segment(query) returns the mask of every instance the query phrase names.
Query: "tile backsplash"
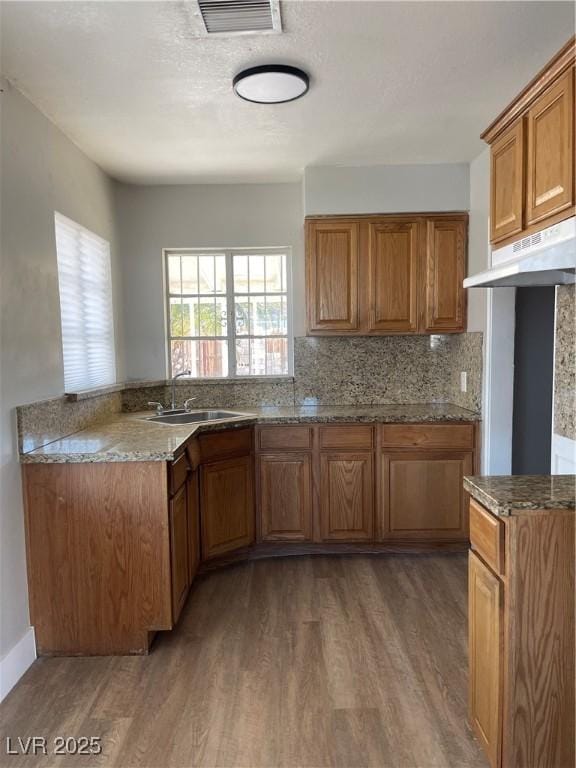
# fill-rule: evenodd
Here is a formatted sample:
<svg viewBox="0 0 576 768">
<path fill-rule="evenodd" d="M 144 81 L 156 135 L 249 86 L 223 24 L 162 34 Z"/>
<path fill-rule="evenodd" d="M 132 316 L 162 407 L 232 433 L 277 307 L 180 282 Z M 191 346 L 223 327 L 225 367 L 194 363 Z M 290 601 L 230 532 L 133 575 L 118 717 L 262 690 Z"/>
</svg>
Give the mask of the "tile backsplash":
<svg viewBox="0 0 576 768">
<path fill-rule="evenodd" d="M 177 405 L 194 396 L 196 408 L 216 407 L 242 409 L 259 406 L 328 405 L 370 405 L 408 403 L 451 403 L 475 411 L 481 408 L 482 350 L 482 333 L 428 336 L 346 337 L 299 337 L 294 340 L 294 377 L 246 380 L 177 380 Z M 123 411 L 130 412 L 148 410 L 148 401 L 157 401 L 167 405 L 171 397 L 171 386 L 165 381 L 132 382 L 95 393 L 81 393 L 76 397 L 64 396 L 17 408 L 20 449 L 27 451 L 46 443 L 47 435 L 63 437 Z M 566 344 L 567 370 L 561 374 L 567 378 L 567 392 L 574 393 L 572 348 L 572 380 L 569 375 L 571 349 Z M 558 411 L 558 419 L 574 426 L 574 414 L 564 407 Z M 468 373 L 467 393 L 460 392 L 460 371 Z"/>
<path fill-rule="evenodd" d="M 576 290 L 574 285 L 558 286 L 556 300 L 555 357 L 554 414 L 554 432 L 565 437 L 576 440 Z"/>
</svg>

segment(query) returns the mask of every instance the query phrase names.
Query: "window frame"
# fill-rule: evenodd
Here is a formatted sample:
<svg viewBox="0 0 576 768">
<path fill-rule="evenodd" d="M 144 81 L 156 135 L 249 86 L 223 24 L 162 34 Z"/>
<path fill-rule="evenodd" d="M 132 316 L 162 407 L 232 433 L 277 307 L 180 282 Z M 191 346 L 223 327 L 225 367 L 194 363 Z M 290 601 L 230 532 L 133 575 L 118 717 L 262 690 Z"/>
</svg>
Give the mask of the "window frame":
<svg viewBox="0 0 576 768">
<path fill-rule="evenodd" d="M 171 341 L 181 339 L 198 341 L 207 340 L 219 340 L 227 342 L 228 375 L 219 377 L 210 377 L 194 376 L 186 377 L 198 381 L 219 381 L 234 380 L 251 381 L 293 378 L 294 362 L 292 257 L 292 248 L 288 246 L 276 247 L 242 247 L 224 248 L 212 247 L 206 248 L 188 247 L 162 248 L 165 313 L 164 311 L 166 366 L 167 377 L 172 379 Z M 272 296 L 285 294 L 248 294 L 244 292 L 236 293 L 233 272 L 233 255 L 277 255 L 284 254 L 286 266 L 287 347 L 288 371 L 283 374 L 237 374 L 236 369 L 236 339 L 273 338 L 285 338 L 284 335 L 248 335 L 236 336 L 236 322 L 230 322 L 229 318 L 235 318 L 234 305 L 236 296 Z M 174 337 L 171 332 L 170 298 L 175 296 L 170 293 L 168 267 L 170 255 L 221 255 L 225 256 L 227 294 L 220 294 L 226 297 L 227 319 L 227 334 L 223 336 Z M 193 294 L 193 296 L 213 298 L 216 294 Z M 192 294 L 178 294 L 182 296 L 188 296 Z"/>
<path fill-rule="evenodd" d="M 57 271 L 60 330 L 60 345 L 62 356 L 62 373 L 64 390 L 67 394 L 109 387 L 117 384 L 118 366 L 114 297 L 114 281 L 111 248 L 110 242 L 95 232 L 56 210 L 54 210 L 54 239 Z M 107 351 L 109 365 L 107 369 L 108 379 L 96 382 L 84 379 L 79 385 L 68 385 L 67 378 L 66 351 L 70 338 L 65 340 L 63 290 L 62 278 L 63 256 L 58 249 L 60 228 L 74 233 L 74 238 L 77 244 L 79 238 L 97 244 L 99 253 L 103 258 L 104 280 L 101 286 L 101 295 L 104 299 L 106 306 L 102 306 L 103 312 L 99 320 L 107 326 L 106 330 L 110 345 Z M 82 293 L 82 317 L 76 318 L 79 323 L 78 328 L 84 331 L 76 335 L 84 341 L 89 337 L 87 333 L 86 312 L 84 301 L 90 287 L 84 280 L 81 285 Z M 83 349 L 85 374 L 89 374 L 88 379 L 93 378 L 93 370 L 85 358 L 90 348 L 88 344 Z M 76 260 L 81 249 L 74 253 Z"/>
</svg>

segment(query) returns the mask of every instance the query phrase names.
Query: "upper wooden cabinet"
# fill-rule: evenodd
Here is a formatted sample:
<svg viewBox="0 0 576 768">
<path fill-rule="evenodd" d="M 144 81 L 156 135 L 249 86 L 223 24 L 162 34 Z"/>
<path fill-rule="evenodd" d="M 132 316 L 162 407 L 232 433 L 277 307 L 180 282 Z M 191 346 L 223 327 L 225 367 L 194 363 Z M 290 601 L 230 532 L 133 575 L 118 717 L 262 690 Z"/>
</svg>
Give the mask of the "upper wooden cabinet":
<svg viewBox="0 0 576 768">
<path fill-rule="evenodd" d="M 491 151 L 491 215 L 490 222 L 492 243 L 521 232 L 523 224 L 524 176 L 524 121 L 520 120 L 503 134 L 493 145 Z"/>
<path fill-rule="evenodd" d="M 368 245 L 370 298 L 369 303 L 369 331 L 393 331 L 412 332 L 417 330 L 418 246 L 419 231 L 418 222 L 391 221 L 369 223 L 369 241 Z"/>
<path fill-rule="evenodd" d="M 317 331 L 325 330 L 354 331 L 359 330 L 358 284 L 359 268 L 359 222 L 336 221 L 318 221 L 308 228 L 307 237 L 307 248 L 308 320 L 310 330 Z"/>
<path fill-rule="evenodd" d="M 425 311 L 425 331 L 430 332 L 441 332 L 459 330 L 464 330 L 466 323 L 465 313 L 466 307 L 466 295 L 462 286 L 465 276 L 466 222 L 461 220 L 427 220 L 426 273 L 425 288 L 426 292 Z"/>
<path fill-rule="evenodd" d="M 465 331 L 465 291 L 462 284 L 466 271 L 467 213 L 454 214 L 417 214 L 345 217 L 328 217 L 306 220 L 307 293 L 308 333 L 322 335 L 376 335 L 416 333 L 458 332 Z"/>
<path fill-rule="evenodd" d="M 526 223 L 530 225 L 568 208 L 574 204 L 574 119 L 573 72 L 572 69 L 538 99 L 528 113 L 527 124 L 528 131 L 527 190 Z"/>
<path fill-rule="evenodd" d="M 575 214 L 575 167 L 574 87 L 575 37 L 564 47 L 489 127 L 481 136 L 491 147 L 491 242 L 500 247 L 519 238 L 556 223 Z"/>
</svg>

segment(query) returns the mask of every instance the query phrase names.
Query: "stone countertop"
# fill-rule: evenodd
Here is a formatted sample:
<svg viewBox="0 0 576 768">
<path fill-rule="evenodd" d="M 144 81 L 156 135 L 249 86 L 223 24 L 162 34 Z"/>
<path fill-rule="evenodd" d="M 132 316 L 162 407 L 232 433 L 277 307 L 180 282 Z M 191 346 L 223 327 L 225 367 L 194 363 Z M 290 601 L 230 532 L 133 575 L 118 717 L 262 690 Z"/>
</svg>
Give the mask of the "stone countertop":
<svg viewBox="0 0 576 768">
<path fill-rule="evenodd" d="M 480 419 L 477 413 L 449 404 L 393 404 L 395 405 L 337 406 L 266 407 L 245 409 L 236 417 L 217 422 L 183 425 L 168 425 L 145 420 L 151 413 L 123 413 L 63 438 L 49 440 L 42 446 L 20 454 L 20 463 L 76 463 L 144 461 L 172 461 L 191 437 L 207 432 L 258 424 L 333 423 L 414 423 L 444 421 L 475 421 Z"/>
<path fill-rule="evenodd" d="M 537 510 L 575 509 L 576 475 L 516 475 L 514 476 L 473 476 L 464 478 L 464 488 L 480 504 L 497 516 L 507 516 Z"/>
</svg>

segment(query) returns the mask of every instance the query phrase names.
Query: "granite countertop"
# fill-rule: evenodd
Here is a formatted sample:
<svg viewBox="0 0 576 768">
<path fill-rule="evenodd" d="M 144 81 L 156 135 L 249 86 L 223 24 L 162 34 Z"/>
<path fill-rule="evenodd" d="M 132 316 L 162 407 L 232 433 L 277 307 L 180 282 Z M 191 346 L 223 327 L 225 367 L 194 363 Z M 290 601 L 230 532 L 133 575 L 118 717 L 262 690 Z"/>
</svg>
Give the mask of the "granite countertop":
<svg viewBox="0 0 576 768">
<path fill-rule="evenodd" d="M 449 404 L 393 404 L 395 405 L 337 406 L 265 407 L 242 410 L 237 417 L 217 422 L 173 426 L 144 420 L 152 413 L 124 413 L 62 438 L 55 434 L 53 440 L 48 436 L 45 445 L 20 454 L 20 463 L 75 463 L 141 461 L 172 461 L 192 436 L 208 432 L 257 424 L 332 423 L 411 423 L 445 421 L 477 421 L 480 417 L 477 413 Z"/>
<path fill-rule="evenodd" d="M 516 475 L 514 476 L 473 476 L 464 478 L 464 487 L 476 501 L 497 516 L 507 516 L 533 510 L 575 509 L 576 475 Z"/>
</svg>

